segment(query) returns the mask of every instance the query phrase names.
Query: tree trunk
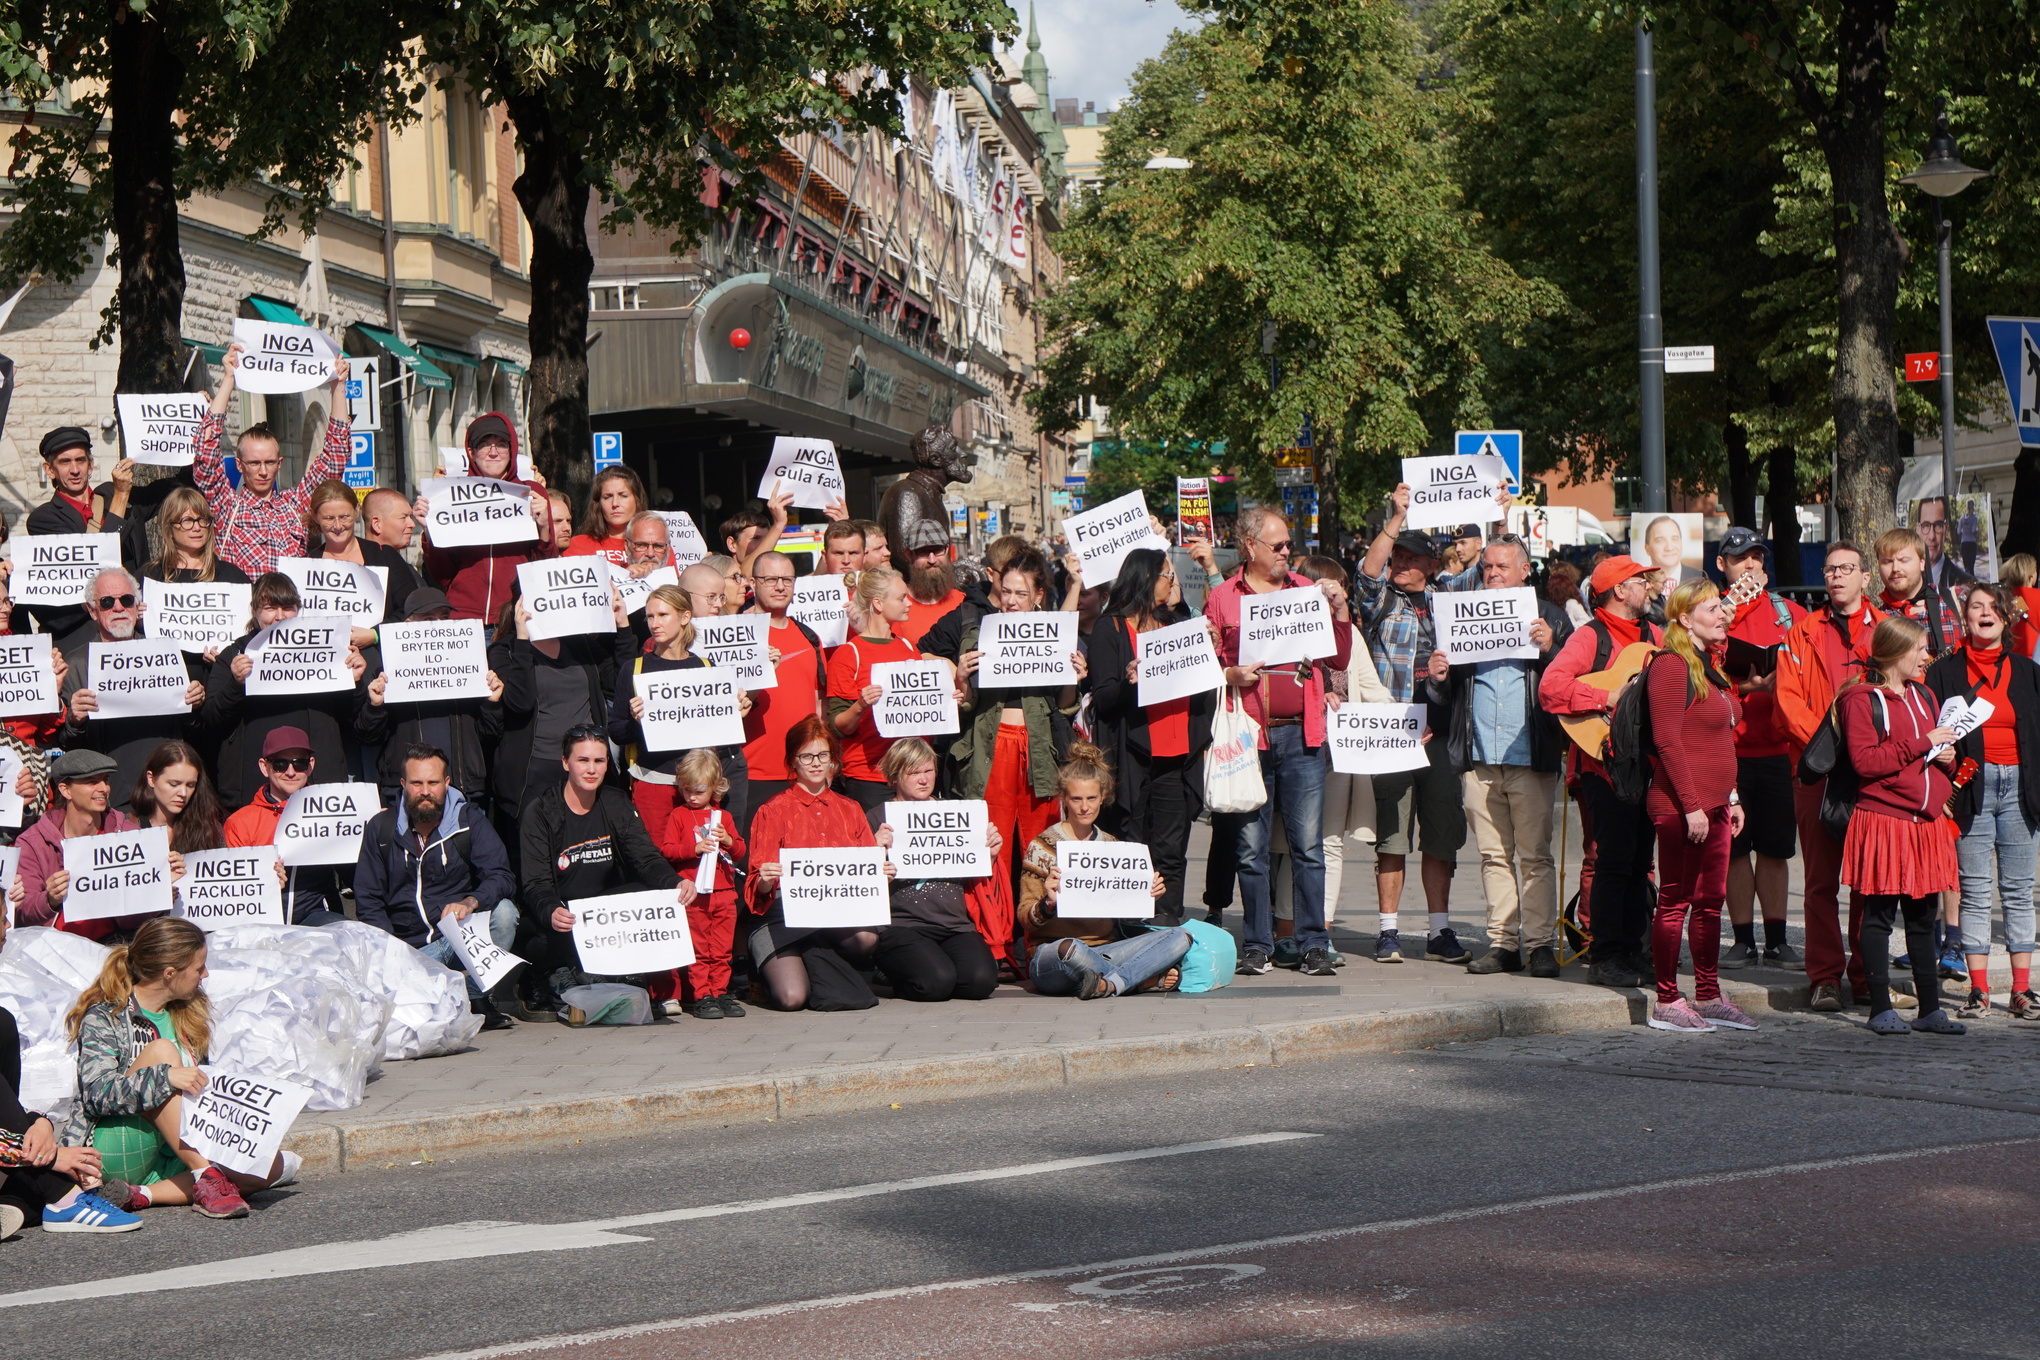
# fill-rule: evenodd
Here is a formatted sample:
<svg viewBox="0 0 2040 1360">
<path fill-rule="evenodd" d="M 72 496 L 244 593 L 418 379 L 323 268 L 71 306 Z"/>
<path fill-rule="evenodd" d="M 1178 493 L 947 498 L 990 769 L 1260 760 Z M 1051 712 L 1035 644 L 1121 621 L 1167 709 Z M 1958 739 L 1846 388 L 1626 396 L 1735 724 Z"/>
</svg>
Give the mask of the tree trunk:
<svg viewBox="0 0 2040 1360">
<path fill-rule="evenodd" d="M 1328 439 L 1323 439 L 1317 454 L 1318 536 L 1320 551 L 1329 556 L 1338 557 L 1341 532 L 1341 507 L 1338 483 L 1338 461 L 1335 443 Z"/>
<path fill-rule="evenodd" d="M 1769 536 L 1773 545 L 1773 580 L 1779 586 L 1794 586 L 1803 584 L 1797 513 L 1796 448 L 1788 446 L 1771 449 L 1767 456 L 1767 517 L 1769 521 Z"/>
<path fill-rule="evenodd" d="M 1727 461 L 1729 498 L 1728 511 L 1731 524 L 1757 528 L 1755 507 L 1756 487 L 1755 469 L 1750 455 L 1748 432 L 1736 419 L 1730 418 L 1723 427 Z"/>
<path fill-rule="evenodd" d="M 2026 552 L 2040 558 L 2040 448 L 2022 447 L 2014 462 L 2014 489 L 1999 551 L 2000 566 L 2013 555 Z"/>
<path fill-rule="evenodd" d="M 1838 34 L 1839 75 L 1831 115 L 1821 141 L 1831 174 L 1838 285 L 1838 338 L 1832 390 L 1837 444 L 1836 500 L 1842 535 L 1864 545 L 1896 523 L 1896 492 L 1902 469 L 1895 401 L 1895 306 L 1907 248 L 1890 221 L 1886 190 L 1886 110 L 1890 35 L 1896 0 L 1851 0 L 1843 7 Z"/>
<path fill-rule="evenodd" d="M 117 296 L 121 346 L 116 390 L 131 393 L 173 392 L 183 389 L 181 311 L 185 288 L 175 179 L 177 135 L 173 117 L 187 72 L 159 20 L 121 5 L 110 35 L 109 130 L 113 218 L 119 269 Z"/>
<path fill-rule="evenodd" d="M 587 236 L 588 188 L 582 151 L 561 128 L 541 95 L 520 93 L 506 100 L 524 155 L 524 169 L 512 185 L 532 234 L 531 301 L 528 335 L 531 351 L 529 433 L 533 460 L 549 486 L 563 491 L 577 509 L 585 504 L 592 479 L 591 429 L 588 408 L 587 330 L 593 259 Z"/>
</svg>

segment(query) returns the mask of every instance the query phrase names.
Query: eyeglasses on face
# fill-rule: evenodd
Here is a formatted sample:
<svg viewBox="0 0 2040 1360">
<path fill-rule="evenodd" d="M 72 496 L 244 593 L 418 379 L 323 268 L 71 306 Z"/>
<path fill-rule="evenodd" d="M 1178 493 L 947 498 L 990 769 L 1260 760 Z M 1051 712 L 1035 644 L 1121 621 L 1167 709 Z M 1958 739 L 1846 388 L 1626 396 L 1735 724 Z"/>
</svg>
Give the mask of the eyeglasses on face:
<svg viewBox="0 0 2040 1360">
<path fill-rule="evenodd" d="M 818 767 L 825 765 L 831 761 L 832 757 L 827 751 L 816 753 L 802 752 L 795 755 L 794 759 L 795 763 L 805 766 Z"/>
<path fill-rule="evenodd" d="M 788 574 L 760 574 L 753 577 L 754 584 L 761 586 L 785 586 L 790 588 L 794 584 L 795 576 Z"/>
<path fill-rule="evenodd" d="M 272 771 L 278 773 L 311 771 L 315 758 L 309 754 L 303 755 L 279 755 L 265 758 Z"/>
<path fill-rule="evenodd" d="M 1856 574 L 1864 569 L 1858 564 L 1829 564 L 1824 567 L 1823 572 L 1824 577 L 1831 578 Z"/>
<path fill-rule="evenodd" d="M 664 550 L 669 546 L 665 540 L 644 540 L 630 539 L 631 546 L 639 548 Z"/>
<path fill-rule="evenodd" d="M 117 596 L 110 595 L 97 597 L 97 607 L 103 611 L 119 608 L 124 609 L 133 607 L 136 603 L 137 597 L 132 593 L 124 593 Z"/>
<path fill-rule="evenodd" d="M 215 521 L 209 516 L 187 515 L 171 521 L 171 528 L 176 529 L 185 529 L 210 527 Z"/>
</svg>

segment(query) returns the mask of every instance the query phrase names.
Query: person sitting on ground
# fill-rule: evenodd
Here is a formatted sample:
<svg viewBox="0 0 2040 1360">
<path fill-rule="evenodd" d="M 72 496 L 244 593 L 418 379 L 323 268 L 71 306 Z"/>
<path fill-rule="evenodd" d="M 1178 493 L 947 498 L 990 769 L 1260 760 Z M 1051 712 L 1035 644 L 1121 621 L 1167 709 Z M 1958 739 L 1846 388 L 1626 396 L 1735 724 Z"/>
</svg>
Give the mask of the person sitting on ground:
<svg viewBox="0 0 2040 1360">
<path fill-rule="evenodd" d="M 489 935 L 499 949 L 512 949 L 519 915 L 514 899 L 517 885 L 507 850 L 488 821 L 448 780 L 447 755 L 437 747 L 413 742 L 404 753 L 400 804 L 379 812 L 364 828 L 353 883 L 359 921 L 383 930 L 451 968 L 462 967 L 448 934 L 486 903 Z M 484 1032 L 510 1028 L 513 1024 L 470 977 L 467 982 L 471 1009 L 484 1017 Z"/>
<path fill-rule="evenodd" d="M 264 780 L 248 804 L 232 813 L 225 822 L 224 839 L 226 848 L 274 845 L 276 826 L 291 795 L 312 784 L 317 763 L 309 738 L 302 728 L 282 727 L 269 731 L 257 764 Z M 321 926 L 342 921 L 339 876 L 335 865 L 307 865 L 284 868 L 284 905 L 290 921 L 294 925 Z"/>
<path fill-rule="evenodd" d="M 134 817 L 141 827 L 163 826 L 169 829 L 170 849 L 186 854 L 223 848 L 225 844 L 221 809 L 200 755 L 192 745 L 179 739 L 162 742 L 149 756 L 129 798 Z"/>
<path fill-rule="evenodd" d="M 606 728 L 585 722 L 569 728 L 559 743 L 565 779 L 527 802 L 522 818 L 520 857 L 526 906 L 547 929 L 544 982 L 532 984 L 530 1013 L 549 1012 L 578 1024 L 556 994 L 582 981 L 572 930 L 574 901 L 631 892 L 677 890 L 677 900 L 684 908 L 695 899 L 694 883 L 681 879 L 651 840 L 627 794 L 609 782 L 610 764 Z M 677 1015 L 681 1008 L 676 998 L 660 1006 L 664 1014 Z"/>
<path fill-rule="evenodd" d="M 1001 831 L 988 823 L 986 840 L 996 871 L 987 878 L 895 879 L 890 889 L 892 923 L 879 931 L 873 961 L 901 999 L 926 1002 L 987 999 L 997 987 L 1000 972 L 993 952 L 1004 954 L 1013 932 L 1013 911 L 1005 873 L 998 871 Z M 897 802 L 920 802 L 933 798 L 938 773 L 934 750 L 921 738 L 901 738 L 887 752 L 880 765 Z M 876 843 L 890 850 L 898 831 L 884 821 L 884 804 L 867 812 Z"/>
<path fill-rule="evenodd" d="M 764 918 L 750 938 L 750 953 L 759 983 L 771 1004 L 782 1010 L 858 1010 L 876 1006 L 877 1000 L 860 974 L 878 940 L 874 928 L 820 929 L 788 927 L 779 893 L 780 852 L 788 848 L 836 848 L 876 844 L 862 805 L 830 789 L 840 763 L 842 742 L 833 727 L 813 715 L 794 724 L 786 738 L 787 766 L 795 772 L 795 784 L 755 810 L 750 831 L 751 870 L 748 886 L 751 909 Z M 889 861 L 884 872 L 891 879 L 895 871 Z"/>
<path fill-rule="evenodd" d="M 680 1004 L 698 1019 L 742 1018 L 747 1012 L 731 989 L 731 966 L 737 910 L 736 867 L 746 854 L 746 844 L 729 811 L 722 806 L 730 789 L 717 751 L 705 748 L 687 751 L 674 765 L 676 804 L 668 810 L 656 843 L 681 877 L 696 883 L 697 894 L 686 910 L 697 961 L 678 977 Z M 711 854 L 716 860 L 710 891 L 701 892 L 698 875 L 702 858 Z"/>
<path fill-rule="evenodd" d="M 163 917 L 146 922 L 130 943 L 112 948 L 97 978 L 79 997 L 68 1014 L 68 1028 L 78 1047 L 80 1099 L 63 1141 L 91 1144 L 101 1155 L 106 1199 L 129 1213 L 154 1205 L 188 1205 L 210 1218 L 241 1218 L 249 1212 L 243 1195 L 295 1182 L 302 1161 L 294 1152 L 279 1152 L 267 1176 L 252 1177 L 216 1166 L 181 1140 L 182 1098 L 203 1092 L 209 1080 L 202 1070 L 211 1040 L 211 1014 L 203 983 L 207 975 L 207 936 L 198 927 L 183 919 Z"/>
<path fill-rule="evenodd" d="M 1112 791 L 1113 775 L 1097 747 L 1078 741 L 1058 774 L 1062 818 L 1031 841 L 1022 864 L 1022 890 L 1019 913 L 1030 955 L 1030 974 L 1037 991 L 1045 995 L 1074 995 L 1086 1000 L 1147 990 L 1172 990 L 1177 984 L 1177 965 L 1193 943 L 1190 931 L 1181 925 L 1158 930 L 1136 929 L 1139 923 L 1112 918 L 1065 918 L 1055 912 L 1060 885 L 1056 846 L 1061 840 L 1116 840 L 1095 825 Z M 1156 873 L 1151 894 L 1158 900 L 1165 894 L 1164 879 Z"/>
<path fill-rule="evenodd" d="M 17 1021 L 11 1012 L 0 1007 L 0 1240 L 13 1237 L 38 1210 L 42 1229 L 51 1233 L 119 1233 L 141 1227 L 141 1220 L 95 1193 L 101 1186 L 102 1157 L 94 1147 L 60 1144 L 54 1123 L 46 1115 L 25 1109 L 20 1101 L 21 1051 Z"/>
<path fill-rule="evenodd" d="M 113 758 L 93 750 L 66 751 L 53 765 L 50 773 L 57 794 L 42 818 L 18 837 L 18 879 L 10 894 L 16 905 L 16 924 L 26 926 L 50 926 L 107 943 L 124 942 L 145 922 L 164 913 L 148 913 L 71 922 L 64 917 L 62 909 L 70 887 L 70 875 L 64 868 L 63 842 L 72 838 L 137 830 L 137 823 L 111 805 L 111 780 L 116 768 Z M 174 849 L 169 856 L 173 880 L 184 875 L 183 856 Z"/>
</svg>

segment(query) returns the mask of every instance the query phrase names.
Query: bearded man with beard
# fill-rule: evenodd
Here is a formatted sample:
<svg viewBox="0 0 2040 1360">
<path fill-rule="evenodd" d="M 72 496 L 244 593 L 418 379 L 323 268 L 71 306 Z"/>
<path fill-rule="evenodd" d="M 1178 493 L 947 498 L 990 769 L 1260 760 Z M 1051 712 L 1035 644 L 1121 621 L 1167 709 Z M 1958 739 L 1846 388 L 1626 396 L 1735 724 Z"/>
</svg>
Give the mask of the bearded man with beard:
<svg viewBox="0 0 2040 1360">
<path fill-rule="evenodd" d="M 494 829 L 447 779 L 447 756 L 435 746 L 412 744 L 403 763 L 402 797 L 398 806 L 381 811 L 364 829 L 354 882 L 358 920 L 388 932 L 452 969 L 462 966 L 447 936 L 486 904 L 489 936 L 500 949 L 511 949 L 519 916 L 513 897 L 517 886 L 507 851 Z M 484 1016 L 483 1031 L 509 1028 L 514 1023 L 468 978 L 470 1009 Z M 500 981 L 496 991 L 507 996 L 511 982 Z"/>
<path fill-rule="evenodd" d="M 123 646 L 141 636 L 140 587 L 124 569 L 107 567 L 92 580 L 83 607 L 92 627 L 77 633 L 62 650 L 67 669 L 61 689 L 65 722 L 51 744 L 65 750 L 93 750 L 114 758 L 117 768 L 110 784 L 114 808 L 129 813 L 132 793 L 150 754 L 166 739 L 179 738 L 196 743 L 198 710 L 205 700 L 205 685 L 193 676 L 183 696 L 192 711 L 181 717 L 163 715 L 97 719 L 98 697 L 90 688 L 89 650 L 92 644 Z M 187 674 L 210 665 L 194 653 L 185 653 Z"/>
<path fill-rule="evenodd" d="M 920 647 L 924 636 L 943 618 L 965 602 L 967 593 L 959 587 L 957 570 L 950 560 L 950 546 L 947 534 L 925 522 L 909 528 L 915 545 L 909 549 L 907 575 L 911 601 L 908 619 L 894 628 L 895 633 Z M 982 602 L 989 613 L 989 597 Z"/>
</svg>

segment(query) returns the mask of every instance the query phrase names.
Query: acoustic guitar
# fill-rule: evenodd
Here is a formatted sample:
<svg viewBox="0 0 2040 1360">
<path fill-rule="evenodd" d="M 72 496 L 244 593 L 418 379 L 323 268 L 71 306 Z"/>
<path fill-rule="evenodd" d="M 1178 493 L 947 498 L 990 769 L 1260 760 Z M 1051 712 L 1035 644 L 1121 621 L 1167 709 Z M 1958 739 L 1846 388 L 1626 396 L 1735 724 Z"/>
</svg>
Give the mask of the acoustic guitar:
<svg viewBox="0 0 2040 1360">
<path fill-rule="evenodd" d="M 1624 648 L 1607 669 L 1581 676 L 1580 681 L 1613 694 L 1637 675 L 1659 648 L 1645 642 L 1636 642 Z M 1596 760 L 1605 759 L 1605 747 L 1610 731 L 1609 714 L 1603 713 L 1559 718 L 1561 726 L 1586 754 Z M 1723 597 L 1731 615 L 1743 604 L 1762 593 L 1763 587 L 1756 572 L 1739 579 Z"/>
</svg>

